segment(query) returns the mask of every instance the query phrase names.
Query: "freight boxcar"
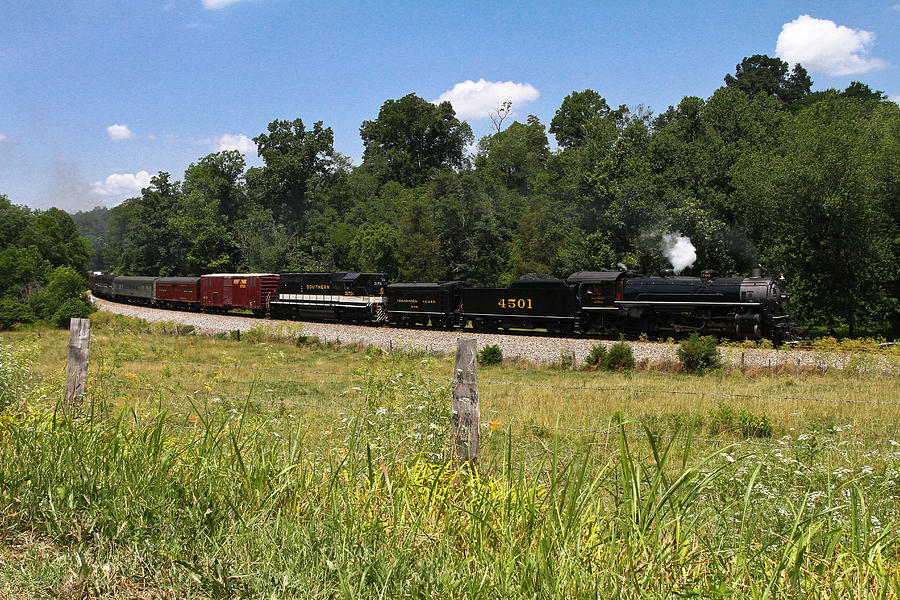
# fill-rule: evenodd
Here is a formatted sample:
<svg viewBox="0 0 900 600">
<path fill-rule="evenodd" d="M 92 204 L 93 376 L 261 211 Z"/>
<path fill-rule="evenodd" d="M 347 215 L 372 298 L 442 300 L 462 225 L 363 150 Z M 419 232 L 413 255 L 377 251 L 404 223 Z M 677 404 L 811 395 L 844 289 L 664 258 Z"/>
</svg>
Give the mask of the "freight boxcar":
<svg viewBox="0 0 900 600">
<path fill-rule="evenodd" d="M 153 303 L 154 297 L 154 283 L 157 277 L 137 276 L 118 276 L 113 279 L 113 297 L 116 301 L 123 302 L 149 305 Z"/>
<path fill-rule="evenodd" d="M 198 310 L 200 306 L 200 277 L 159 277 L 155 283 L 155 296 L 156 304 L 161 307 L 182 310 Z"/>
<path fill-rule="evenodd" d="M 578 324 L 578 308 L 575 293 L 565 281 L 558 279 L 545 279 L 523 278 L 513 282 L 509 288 L 489 287 L 461 288 L 461 326 L 470 323 L 477 330 L 546 328 L 551 333 L 576 332 Z"/>
<path fill-rule="evenodd" d="M 387 276 L 383 273 L 330 272 L 284 272 L 279 274 L 280 278 L 277 296 L 271 303 L 273 314 L 280 316 L 304 318 L 321 318 L 362 322 L 387 320 L 384 311 L 384 296 Z"/>
<path fill-rule="evenodd" d="M 217 274 L 203 275 L 200 279 L 200 302 L 205 309 L 222 311 L 235 308 L 248 309 L 258 314 L 264 314 L 270 306 L 270 302 L 276 298 L 278 292 L 279 278 L 278 274 L 254 273 L 244 274 Z"/>
<path fill-rule="evenodd" d="M 461 300 L 461 290 L 465 284 L 458 281 L 448 282 L 416 283 L 397 283 L 388 285 L 386 289 L 386 310 L 389 323 L 399 325 L 417 325 L 424 326 L 430 323 L 432 327 L 450 328 L 458 321 L 457 313 Z"/>
</svg>

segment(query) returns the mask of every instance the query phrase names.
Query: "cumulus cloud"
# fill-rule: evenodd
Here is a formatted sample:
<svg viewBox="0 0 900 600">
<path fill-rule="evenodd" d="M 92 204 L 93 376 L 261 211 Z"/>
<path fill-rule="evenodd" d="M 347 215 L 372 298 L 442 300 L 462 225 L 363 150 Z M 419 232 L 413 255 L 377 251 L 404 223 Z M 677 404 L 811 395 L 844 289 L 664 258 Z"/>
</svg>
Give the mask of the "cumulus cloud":
<svg viewBox="0 0 900 600">
<path fill-rule="evenodd" d="M 500 106 L 504 101 L 511 101 L 514 108 L 520 107 L 535 100 L 540 96 L 538 90 L 529 84 L 508 81 L 504 82 L 491 82 L 481 78 L 477 82 L 469 80 L 456 84 L 452 89 L 441 94 L 435 102 L 449 101 L 460 118 L 469 118 L 473 119 L 486 118 Z"/>
<path fill-rule="evenodd" d="M 121 173 L 108 175 L 105 180 L 96 182 L 91 186 L 94 192 L 103 196 L 130 196 L 139 193 L 141 189 L 150 185 L 151 176 L 147 171 L 143 170 L 136 173 Z"/>
<path fill-rule="evenodd" d="M 886 61 L 868 56 L 869 48 L 875 40 L 875 34 L 861 29 L 857 30 L 844 26 L 839 26 L 830 20 L 814 18 L 808 15 L 802 15 L 793 21 L 784 24 L 776 42 L 776 55 L 789 63 L 800 63 L 810 72 L 823 72 L 829 75 L 841 76 L 868 72 L 886 67 Z"/>
<path fill-rule="evenodd" d="M 889 96 L 889 100 L 890 100 L 896 103 L 900 104 L 900 94 L 896 94 L 898 95 L 893 95 Z"/>
<path fill-rule="evenodd" d="M 216 148 L 216 152 L 231 150 L 237 150 L 243 154 L 252 153 L 257 153 L 257 147 L 253 140 L 242 134 L 234 135 L 230 134 L 226 134 L 215 138 Z"/>
<path fill-rule="evenodd" d="M 0 133 L 0 143 L 2 143 L 8 140 L 9 139 L 6 135 L 1 132 Z"/>
<path fill-rule="evenodd" d="M 135 134 L 125 125 L 115 124 L 105 128 L 108 134 L 110 139 L 116 141 L 129 139 L 135 137 Z"/>
</svg>

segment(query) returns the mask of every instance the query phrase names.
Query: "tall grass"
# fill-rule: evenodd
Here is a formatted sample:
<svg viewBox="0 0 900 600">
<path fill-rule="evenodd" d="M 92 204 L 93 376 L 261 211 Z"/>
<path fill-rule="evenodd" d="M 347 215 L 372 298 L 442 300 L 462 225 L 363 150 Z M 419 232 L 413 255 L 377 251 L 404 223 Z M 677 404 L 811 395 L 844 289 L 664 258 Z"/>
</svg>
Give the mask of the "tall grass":
<svg viewBox="0 0 900 600">
<path fill-rule="evenodd" d="M 724 374 L 701 378 L 644 373 L 610 374 L 497 367 L 480 370 L 482 416 L 500 425 L 483 429 L 481 471 L 458 473 L 447 455 L 448 389 L 439 378 L 450 372 L 450 362 L 439 358 L 274 343 L 99 333 L 93 337 L 88 412 L 72 422 L 55 413 L 50 383 L 63 375 L 64 355 L 55 363 L 47 356 L 66 345 L 56 332 L 24 339 L 0 352 L 1 383 L 13 399 L 0 414 L 0 597 L 485 597 L 730 596 L 735 597 L 828 596 L 900 598 L 897 511 L 900 498 L 900 459 L 895 406 L 753 398 L 703 405 L 700 397 L 649 393 L 641 389 L 713 390 L 780 396 L 888 400 L 893 380 L 833 376 L 746 379 Z M 769 445 L 745 444 L 740 411 L 756 419 L 771 415 L 773 436 L 755 439 Z M 273 372 L 169 364 L 176 361 L 271 368 Z M 491 380 L 538 384 L 531 388 L 489 384 Z M 735 442 L 731 447 L 704 440 L 711 435 Z M 351 376 L 324 376 L 316 372 L 352 372 Z M 548 382 L 573 389 L 541 387 Z"/>
<path fill-rule="evenodd" d="M 341 417 L 326 446 L 313 437 L 301 414 L 292 428 L 275 432 L 251 412 L 252 392 L 241 407 L 210 406 L 194 420 L 172 421 L 165 412 L 148 419 L 129 409 L 68 420 L 31 396 L 0 416 L 0 531 L 8 544 L 28 538 L 58 570 L 37 572 L 36 563 L 21 557 L 0 566 L 0 584 L 13 594 L 37 593 L 31 581 L 41 581 L 49 595 L 112 597 L 483 598 L 687 596 L 779 597 L 790 596 L 900 597 L 900 560 L 897 513 L 900 455 L 883 455 L 877 467 L 832 470 L 819 452 L 785 448 L 754 455 L 740 454 L 738 447 L 699 451 L 691 425 L 664 439 L 618 416 L 612 448 L 596 439 L 566 453 L 565 438 L 550 432 L 541 457 L 514 452 L 522 440 L 512 427 L 496 430 L 490 439 L 505 450 L 491 455 L 479 471 L 457 471 L 443 453 L 447 441 L 442 421 L 431 428 L 447 398 L 444 385 L 400 373 L 391 378 L 367 377 L 360 392 L 366 407 Z"/>
</svg>

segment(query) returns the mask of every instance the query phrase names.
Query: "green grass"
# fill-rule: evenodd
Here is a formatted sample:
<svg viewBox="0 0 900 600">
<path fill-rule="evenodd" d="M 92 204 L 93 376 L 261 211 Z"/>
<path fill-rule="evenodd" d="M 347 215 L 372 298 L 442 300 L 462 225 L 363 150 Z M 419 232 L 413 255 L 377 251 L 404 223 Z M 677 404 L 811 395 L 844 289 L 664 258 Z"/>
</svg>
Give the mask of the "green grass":
<svg viewBox="0 0 900 600">
<path fill-rule="evenodd" d="M 0 597 L 522 598 L 698 595 L 706 597 L 900 597 L 898 405 L 805 400 L 897 401 L 896 378 L 830 373 L 743 377 L 735 372 L 696 377 L 647 371 L 608 373 L 504 365 L 479 369 L 479 397 L 484 422 L 479 472 L 458 472 L 447 457 L 451 358 L 277 342 L 275 334 L 245 341 L 131 332 L 97 325 L 92 336 L 89 394 L 75 422 L 54 411 L 65 363 L 66 333 L 46 330 L 5 333 L 0 343 L 16 345 L 21 355 L 5 359 L 19 392 L 0 416 Z M 728 429 L 723 410 L 768 418 L 773 436 L 743 439 L 736 416 Z M 711 396 L 703 393 L 778 396 L 770 398 Z M 240 369 L 171 363 L 257 367 Z"/>
</svg>

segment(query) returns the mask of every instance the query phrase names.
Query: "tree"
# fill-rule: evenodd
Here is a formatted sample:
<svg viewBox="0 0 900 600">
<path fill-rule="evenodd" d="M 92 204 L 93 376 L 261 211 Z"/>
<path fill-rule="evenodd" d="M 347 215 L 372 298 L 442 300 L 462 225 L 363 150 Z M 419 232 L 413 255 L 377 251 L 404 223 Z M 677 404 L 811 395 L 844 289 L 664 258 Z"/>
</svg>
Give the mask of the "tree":
<svg viewBox="0 0 900 600">
<path fill-rule="evenodd" d="M 275 219 L 270 209 L 257 207 L 244 219 L 234 225 L 234 241 L 238 251 L 239 269 L 260 272 L 277 272 L 288 269 L 292 258 L 296 251 L 296 234 Z"/>
<path fill-rule="evenodd" d="M 86 282 L 84 271 L 90 249 L 87 241 L 78 235 L 71 217 L 55 207 L 45 211 L 36 211 L 11 204 L 6 196 L 0 194 L 0 319 L 0 329 L 7 328 L 17 323 L 27 323 L 39 318 L 52 322 L 61 322 L 65 314 L 90 312 L 85 299 Z M 60 312 L 63 305 L 68 307 Z"/>
<path fill-rule="evenodd" d="M 169 227 L 185 244 L 182 264 L 178 266 L 178 273 L 182 275 L 199 275 L 211 272 L 231 271 L 233 246 L 230 233 L 223 224 L 224 220 L 218 213 L 218 200 L 206 198 L 198 189 L 182 196 L 176 214 L 169 220 Z"/>
<path fill-rule="evenodd" d="M 387 223 L 370 224 L 358 232 L 351 251 L 351 261 L 359 272 L 382 272 L 386 274 L 388 280 L 396 280 L 398 275 L 397 250 L 399 243 L 397 230 Z"/>
<path fill-rule="evenodd" d="M 107 268 L 102 259 L 102 250 L 105 243 L 105 234 L 110 216 L 110 208 L 98 206 L 88 211 L 81 211 L 74 213 L 72 217 L 79 234 L 87 240 L 93 250 L 89 265 L 90 270 L 102 270 Z"/>
<path fill-rule="evenodd" d="M 472 143 L 473 135 L 469 125 L 458 120 L 451 104 L 445 101 L 438 104 L 431 103 L 411 93 L 397 100 L 387 100 L 382 106 L 376 119 L 364 121 L 360 128 L 360 135 L 364 144 L 364 165 L 376 173 L 381 182 L 396 181 L 406 186 L 414 186 L 423 183 L 432 177 L 431 171 L 459 168 L 465 164 L 464 152 L 467 145 Z"/>
<path fill-rule="evenodd" d="M 326 175 L 331 171 L 334 157 L 333 133 L 330 127 L 324 127 L 321 121 L 315 122 L 311 130 L 306 130 L 303 121 L 298 118 L 293 121 L 277 120 L 268 124 L 268 134 L 261 134 L 253 139 L 265 164 L 263 169 L 253 168 L 248 171 L 246 177 L 249 190 L 256 203 L 265 208 L 271 209 L 281 223 L 293 223 L 302 226 L 310 180 L 317 176 Z"/>
<path fill-rule="evenodd" d="M 512 113 L 512 101 L 503 101 L 495 112 L 489 113 L 489 117 L 496 130 L 497 133 L 500 133 L 502 129 L 502 124 Z"/>
<path fill-rule="evenodd" d="M 403 241 L 398 246 L 398 276 L 403 281 L 428 281 L 442 279 L 446 269 L 440 255 L 440 245 L 427 203 L 424 198 L 416 198 L 407 204 L 399 226 L 399 239 Z"/>
<path fill-rule="evenodd" d="M 881 175 L 897 168 L 884 163 L 895 159 L 900 149 L 900 111 L 884 109 L 880 119 L 869 119 L 858 101 L 830 92 L 816 103 L 802 109 L 786 123 L 779 145 L 757 151 L 736 167 L 735 180 L 740 196 L 755 220 L 764 250 L 763 262 L 783 268 L 790 281 L 794 314 L 804 321 L 831 326 L 847 325 L 851 337 L 859 324 L 870 324 L 892 316 L 887 313 L 896 309 L 895 293 L 889 288 L 896 279 L 897 252 L 891 246 L 898 233 L 897 225 L 890 217 L 890 206 L 898 201 Z"/>
<path fill-rule="evenodd" d="M 745 57 L 736 67 L 735 76 L 728 74 L 723 78 L 728 87 L 735 87 L 751 95 L 762 93 L 773 95 L 786 104 L 791 104 L 801 99 L 810 93 L 812 82 L 806 70 L 798 63 L 789 71 L 789 64 L 781 59 L 758 54 L 750 57 Z"/>
<path fill-rule="evenodd" d="M 621 115 L 622 107 L 616 111 L 611 110 L 606 100 L 598 93 L 590 88 L 580 92 L 573 92 L 565 97 L 560 107 L 556 112 L 551 122 L 549 130 L 556 138 L 558 145 L 563 148 L 570 148 L 578 146 L 590 136 L 593 128 L 597 127 L 601 121 L 612 117 L 613 121 Z"/>
<path fill-rule="evenodd" d="M 70 266 L 80 272 L 86 269 L 91 253 L 91 248 L 88 242 L 80 236 L 71 215 L 55 207 L 44 211 L 36 211 L 29 227 L 23 234 L 23 242 L 27 245 L 34 245 L 40 249 L 44 257 L 54 266 Z"/>
<path fill-rule="evenodd" d="M 123 274 L 156 276 L 179 275 L 179 267 L 183 264 L 186 242 L 171 226 L 171 221 L 177 214 L 182 196 L 180 182 L 171 182 L 169 173 L 161 172 L 152 178 L 150 186 L 141 190 L 141 196 L 129 199 L 111 210 L 106 236 L 107 242 L 104 257 L 112 270 Z"/>
<path fill-rule="evenodd" d="M 185 172 L 182 190 L 187 195 L 195 194 L 217 207 L 216 214 L 220 216 L 223 224 L 228 224 L 242 217 L 247 209 L 247 200 L 243 184 L 245 160 L 242 154 L 236 150 L 228 150 L 206 155 L 196 164 L 192 163 Z"/>
<path fill-rule="evenodd" d="M 549 145 L 544 126 L 534 115 L 528 117 L 527 124 L 513 122 L 506 130 L 482 138 L 479 143 L 475 164 L 477 169 L 481 172 L 497 178 L 508 188 L 514 189 L 527 194 L 528 182 L 544 169 L 550 154 Z"/>
</svg>

